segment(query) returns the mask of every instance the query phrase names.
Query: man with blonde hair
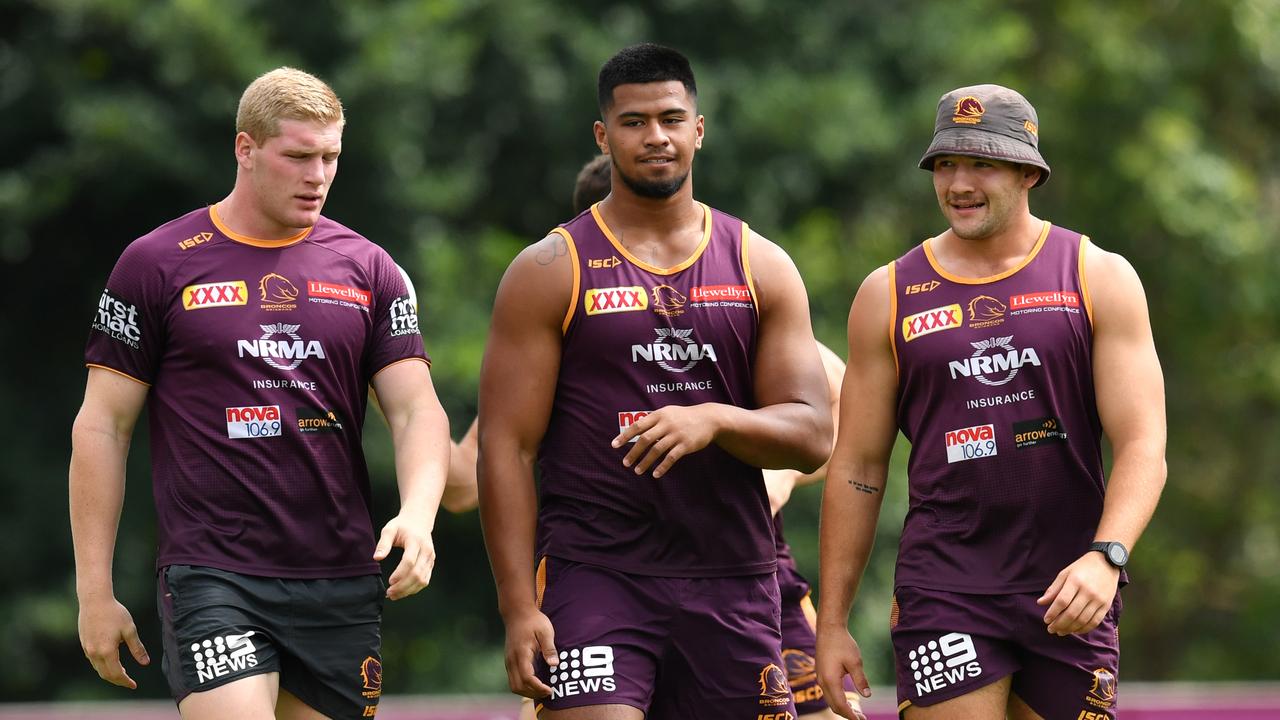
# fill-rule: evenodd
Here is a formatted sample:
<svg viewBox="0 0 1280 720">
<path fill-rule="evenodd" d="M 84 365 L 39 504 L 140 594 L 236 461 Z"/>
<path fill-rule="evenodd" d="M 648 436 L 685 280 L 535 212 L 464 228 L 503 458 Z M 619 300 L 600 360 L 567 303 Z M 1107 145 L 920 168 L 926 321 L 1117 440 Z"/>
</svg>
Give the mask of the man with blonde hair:
<svg viewBox="0 0 1280 720">
<path fill-rule="evenodd" d="M 448 449 L 447 420 L 433 390 L 415 308 L 401 273 L 384 250 L 320 213 L 337 170 L 344 119 L 340 100 L 324 82 L 302 71 L 282 67 L 258 78 L 244 92 L 237 117 L 235 186 L 225 200 L 170 221 L 127 246 L 99 299 L 86 351 L 89 373 L 85 397 L 71 434 L 70 511 L 76 560 L 80 637 L 86 655 L 103 680 L 135 689 L 118 656 L 121 642 L 141 665 L 150 662 L 130 614 L 114 597 L 111 572 L 132 428 L 145 403 L 149 409 L 153 489 L 157 514 L 157 578 L 164 672 L 183 718 L 372 718 L 381 693 L 380 624 L 382 603 L 415 594 L 428 583 L 435 557 L 431 533 L 445 478 Z M 391 428 L 402 507 L 376 538 L 360 432 L 371 384 Z M 384 587 L 379 566 L 395 546 L 404 554 Z"/>
</svg>

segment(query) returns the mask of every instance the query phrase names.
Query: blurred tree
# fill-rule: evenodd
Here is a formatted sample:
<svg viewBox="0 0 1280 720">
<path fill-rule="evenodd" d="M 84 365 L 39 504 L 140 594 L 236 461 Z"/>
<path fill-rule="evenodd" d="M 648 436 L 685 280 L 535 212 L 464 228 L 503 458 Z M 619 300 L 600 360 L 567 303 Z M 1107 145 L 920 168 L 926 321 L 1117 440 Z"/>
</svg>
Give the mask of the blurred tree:
<svg viewBox="0 0 1280 720">
<path fill-rule="evenodd" d="M 1169 483 L 1160 511 L 1135 553 L 1124 628 L 1127 679 L 1258 679 L 1280 677 L 1280 630 L 1272 620 L 1280 597 L 1280 449 L 1269 440 L 1280 404 L 1280 260 L 1275 229 L 1280 213 L 1280 4 L 1274 0 L 1165 0 L 1117 4 L 973 0 L 909 3 L 821 0 L 803 4 L 742 0 L 713 4 L 666 0 L 646 5 L 578 0 L 390 0 L 384 3 L 146 2 L 139 0 L 15 0 L 0 7 L 0 247 L 4 378 L 0 398 L 12 411 L 0 492 L 10 581 L 0 593 L 0 696 L 12 700 L 123 696 L 96 678 L 79 652 L 64 482 L 70 425 L 82 392 L 81 350 L 94 301 L 115 259 L 129 241 L 190 208 L 218 201 L 231 186 L 233 117 L 238 94 L 253 77 L 281 63 L 301 66 L 332 81 L 349 110 L 341 172 L 326 212 L 388 248 L 417 282 L 435 382 L 459 435 L 474 414 L 476 381 L 493 291 L 516 250 L 567 217 L 574 173 L 594 153 L 595 73 L 621 45 L 650 39 L 686 50 L 698 74 L 708 140 L 695 172 L 698 197 L 739 216 L 789 249 L 807 280 L 819 339 L 840 350 L 849 302 L 865 274 L 942 228 L 927 176 L 914 166 L 928 139 L 937 98 L 949 88 L 994 81 L 1020 88 L 1036 105 L 1054 181 L 1032 194 L 1034 212 L 1086 233 L 1133 261 L 1146 285 L 1169 390 Z M 441 517 L 436 532 L 440 558 L 432 589 L 386 610 L 385 654 L 389 692 L 502 691 L 501 629 L 475 516 Z M 158 660 L 152 567 L 154 535 L 144 431 L 137 438 L 117 553 L 117 588 Z M 877 684 L 892 682 L 885 618 L 906 491 L 899 451 L 875 555 L 853 622 Z M 787 526 L 804 570 L 816 578 L 816 492 L 797 492 Z M 372 416 L 367 439 L 379 518 L 390 516 L 396 501 L 386 432 Z M 138 675 L 142 695 L 163 696 L 164 683 L 154 665 Z"/>
</svg>

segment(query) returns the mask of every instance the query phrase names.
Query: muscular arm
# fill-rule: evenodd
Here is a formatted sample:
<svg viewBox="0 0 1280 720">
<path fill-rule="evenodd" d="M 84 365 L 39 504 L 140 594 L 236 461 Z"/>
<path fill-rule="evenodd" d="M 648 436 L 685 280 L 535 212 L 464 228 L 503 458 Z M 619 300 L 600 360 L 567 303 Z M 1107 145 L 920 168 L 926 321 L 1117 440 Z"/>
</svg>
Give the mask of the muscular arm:
<svg viewBox="0 0 1280 720">
<path fill-rule="evenodd" d="M 478 447 L 478 418 L 472 422 L 463 439 L 456 443 L 451 443 L 448 477 L 441 503 L 446 510 L 456 514 L 470 511 L 478 506 L 478 496 L 476 470 Z"/>
<path fill-rule="evenodd" d="M 1133 268 L 1120 256 L 1089 246 L 1085 254 L 1086 285 L 1093 290 L 1093 366 L 1098 411 L 1104 430 L 1113 447 L 1113 465 L 1107 485 L 1102 516 L 1094 539 L 1120 542 L 1132 550 L 1154 512 L 1166 478 L 1165 452 L 1166 434 L 1164 384 L 1150 326 L 1145 294 Z M 1088 552 L 1061 572 L 1038 602 L 1049 607 L 1044 618 L 1050 632 L 1061 635 L 1088 632 L 1102 622 L 1117 590 L 1119 574 L 1098 552 Z"/>
<path fill-rule="evenodd" d="M 390 365 L 374 376 L 371 382 L 389 427 L 394 448 L 396 472 L 401 502 L 400 512 L 384 527 L 374 557 L 377 561 L 385 558 L 392 547 L 402 547 L 404 551 L 400 562 L 389 578 L 388 597 L 395 600 L 414 594 L 428 584 L 435 559 L 435 553 L 431 535 L 445 481 L 449 455 L 448 421 L 435 393 L 427 363 L 409 360 Z"/>
<path fill-rule="evenodd" d="M 1168 474 L 1165 461 L 1166 436 L 1165 393 L 1161 367 L 1155 349 L 1144 290 L 1131 265 L 1120 256 L 1090 247 L 1086 256 L 1086 271 L 1090 288 L 1094 288 L 1094 376 L 1099 415 L 1113 450 L 1113 465 L 1107 487 L 1103 513 L 1096 535 L 1097 540 L 1119 541 L 1133 549 L 1154 512 Z"/>
<path fill-rule="evenodd" d="M 512 691 L 536 698 L 550 693 L 550 688 L 533 677 L 532 655 L 539 651 L 550 661 L 555 661 L 551 624 L 536 608 L 533 560 L 537 505 L 532 466 L 549 420 L 561 356 L 561 327 L 571 295 L 573 269 L 562 236 L 553 234 L 522 252 L 511 264 L 498 289 L 481 374 L 479 398 L 479 451 L 478 477 L 481 523 L 497 589 L 499 608 L 507 628 L 506 665 Z"/>
<path fill-rule="evenodd" d="M 823 496 L 820 527 L 820 596 L 818 620 L 818 676 L 833 710 L 845 717 L 854 717 L 855 710 L 846 704 L 842 687 L 842 677 L 848 673 L 864 696 L 869 692 L 860 654 L 847 629 L 849 614 L 871 552 L 896 431 L 895 409 L 897 374 L 888 335 L 890 292 L 887 269 L 879 268 L 865 280 L 852 305 L 848 323 L 849 361 L 842 385 L 840 408 L 840 434 L 831 458 Z"/>
<path fill-rule="evenodd" d="M 79 604 L 79 632 L 84 652 L 102 678 L 114 684 L 133 689 L 137 686 L 121 666 L 118 650 L 120 642 L 126 642 L 137 661 L 145 665 L 149 661 L 129 613 L 115 600 L 112 576 L 114 549 L 125 489 L 125 464 L 135 424 L 147 397 L 148 386 L 105 369 L 92 367 L 89 371 L 83 403 L 72 428 L 72 453 L 69 471 L 69 508 L 76 569 L 76 587 Z"/>
<path fill-rule="evenodd" d="M 718 403 L 661 408 L 626 429 L 612 443 L 621 448 L 633 438 L 638 439 L 623 463 L 641 473 L 653 466 L 655 477 L 660 477 L 681 457 L 701 449 L 713 442 L 748 465 L 764 468 L 793 468 L 812 473 L 825 462 L 831 450 L 831 418 L 828 393 L 809 318 L 807 294 L 797 269 L 781 248 L 753 233 L 748 252 L 751 266 L 755 271 L 760 317 L 753 377 L 756 405 L 754 409 Z"/>
<path fill-rule="evenodd" d="M 825 463 L 811 474 L 788 469 L 764 471 L 764 479 L 770 502 L 771 512 L 775 515 L 787 503 L 794 488 L 818 483 L 825 479 L 828 465 Z M 846 367 L 844 361 L 829 348 L 819 342 L 817 345 L 827 380 L 833 426 L 833 434 L 838 432 L 840 391 Z"/>
</svg>

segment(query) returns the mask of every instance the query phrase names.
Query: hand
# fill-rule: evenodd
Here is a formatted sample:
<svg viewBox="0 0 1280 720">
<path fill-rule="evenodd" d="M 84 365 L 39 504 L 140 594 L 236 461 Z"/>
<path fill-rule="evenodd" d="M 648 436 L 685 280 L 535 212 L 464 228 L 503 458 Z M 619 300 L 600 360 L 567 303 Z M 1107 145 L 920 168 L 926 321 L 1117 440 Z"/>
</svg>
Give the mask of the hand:
<svg viewBox="0 0 1280 720">
<path fill-rule="evenodd" d="M 856 698 L 847 697 L 843 679 L 847 674 L 863 697 L 871 697 L 871 691 L 864 672 L 859 646 L 846 629 L 837 627 L 827 628 L 820 627 L 817 632 L 816 667 L 817 677 L 827 703 L 834 713 L 850 720 L 867 720 Z"/>
<path fill-rule="evenodd" d="M 543 660 L 553 668 L 559 663 L 554 643 L 554 629 L 548 617 L 540 611 L 532 608 L 506 621 L 505 664 L 511 692 L 530 698 L 541 698 L 551 694 L 551 688 L 536 677 L 533 660 L 535 653 L 541 653 Z"/>
<path fill-rule="evenodd" d="M 660 478 L 681 458 L 704 448 L 712 442 L 715 435 L 714 418 L 710 403 L 691 406 L 667 406 L 650 413 L 621 432 L 612 442 L 612 447 L 621 448 L 635 439 L 634 446 L 623 459 L 623 466 L 634 467 L 636 475 L 641 475 L 657 463 L 653 471 L 653 478 Z"/>
<path fill-rule="evenodd" d="M 380 561 L 387 557 L 392 547 L 401 547 L 403 552 L 400 562 L 389 578 L 390 584 L 385 595 L 391 600 L 399 600 L 417 593 L 429 584 L 436 558 L 432 537 L 426 524 L 402 512 L 384 526 L 377 546 L 373 555 L 373 560 Z"/>
<path fill-rule="evenodd" d="M 1101 623 L 1111 606 L 1118 588 L 1120 571 L 1109 563 L 1100 552 L 1090 551 L 1061 571 L 1051 585 L 1037 601 L 1039 605 L 1050 605 L 1043 619 L 1050 633 L 1061 636 L 1092 631 Z"/>
<path fill-rule="evenodd" d="M 81 600 L 78 621 L 79 634 L 83 651 L 101 678 L 115 685 L 135 690 L 138 686 L 122 666 L 118 649 L 122 642 L 127 645 L 134 659 L 141 665 L 149 665 L 150 658 L 138 635 L 136 627 L 128 610 L 113 597 L 102 600 Z"/>
</svg>

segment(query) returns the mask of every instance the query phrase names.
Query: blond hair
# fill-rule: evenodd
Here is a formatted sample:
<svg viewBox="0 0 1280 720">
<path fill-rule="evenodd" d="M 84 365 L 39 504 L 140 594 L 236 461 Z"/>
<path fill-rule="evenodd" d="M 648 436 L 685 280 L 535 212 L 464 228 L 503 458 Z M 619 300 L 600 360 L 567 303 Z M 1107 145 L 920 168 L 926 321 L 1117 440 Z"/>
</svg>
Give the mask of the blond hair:
<svg viewBox="0 0 1280 720">
<path fill-rule="evenodd" d="M 236 118 L 236 131 L 246 133 L 259 143 L 279 134 L 281 120 L 303 120 L 345 124 L 345 118 L 340 100 L 329 85 L 309 73 L 289 67 L 281 67 L 261 75 L 247 87 L 240 100 Z"/>
</svg>

